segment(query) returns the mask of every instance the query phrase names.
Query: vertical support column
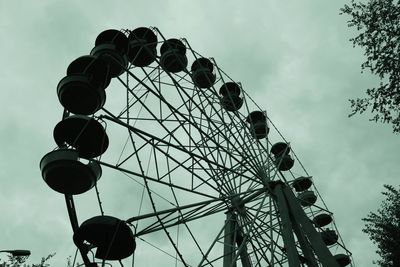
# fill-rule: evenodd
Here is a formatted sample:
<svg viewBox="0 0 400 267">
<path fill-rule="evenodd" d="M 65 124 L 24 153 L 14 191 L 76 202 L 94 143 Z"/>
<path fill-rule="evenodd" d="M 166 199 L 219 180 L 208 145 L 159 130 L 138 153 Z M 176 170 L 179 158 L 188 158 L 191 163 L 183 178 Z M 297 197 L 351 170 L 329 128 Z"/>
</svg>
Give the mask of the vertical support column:
<svg viewBox="0 0 400 267">
<path fill-rule="evenodd" d="M 79 226 L 78 221 L 74 204 L 73 197 L 72 195 L 67 195 L 66 193 L 65 198 L 66 204 L 68 213 L 73 231 L 75 232 Z"/>
<path fill-rule="evenodd" d="M 247 247 L 245 243 L 242 241 L 245 240 L 245 239 L 241 230 L 239 227 L 238 223 L 236 221 L 236 230 L 237 236 L 236 241 L 238 248 L 239 251 L 238 252 L 241 260 L 242 266 L 243 267 L 251 267 L 251 263 L 248 252 L 247 251 Z"/>
<path fill-rule="evenodd" d="M 235 241 L 234 239 L 236 219 L 234 214 L 228 211 L 227 216 L 225 223 L 224 236 L 224 246 L 223 263 L 223 267 L 236 267 L 236 263 L 234 262 L 233 262 L 235 258 Z"/>
<path fill-rule="evenodd" d="M 308 267 L 319 267 L 314 254 L 311 247 L 302 230 L 299 224 L 295 222 L 294 221 L 293 228 L 299 242 L 301 249 L 305 258 L 306 258 L 307 262 L 306 262 Z"/>
<path fill-rule="evenodd" d="M 74 232 L 75 232 L 79 226 L 75 208 L 74 204 L 73 197 L 72 195 L 65 195 L 66 204 L 70 220 Z M 83 261 L 86 267 L 94 266 L 98 266 L 93 264 L 95 264 L 96 263 L 91 263 L 87 255 L 88 251 L 83 248 L 79 247 L 78 248 L 79 250 Z"/>
<path fill-rule="evenodd" d="M 287 202 L 283 192 L 283 184 L 277 183 L 273 189 L 273 193 L 275 194 L 278 208 L 281 217 L 281 221 L 282 225 L 281 224 L 282 235 L 290 267 L 300 267 L 300 263 L 297 250 L 295 245 L 295 241 L 294 239 L 292 226 L 291 219 Z"/>
<path fill-rule="evenodd" d="M 282 186 L 282 191 L 285 196 L 288 203 L 289 208 L 294 220 L 301 225 L 304 233 L 308 239 L 316 255 L 322 266 L 327 267 L 340 267 L 336 261 L 327 247 L 323 241 L 320 234 L 316 231 L 314 227 L 297 200 L 292 191 L 288 188 Z"/>
</svg>

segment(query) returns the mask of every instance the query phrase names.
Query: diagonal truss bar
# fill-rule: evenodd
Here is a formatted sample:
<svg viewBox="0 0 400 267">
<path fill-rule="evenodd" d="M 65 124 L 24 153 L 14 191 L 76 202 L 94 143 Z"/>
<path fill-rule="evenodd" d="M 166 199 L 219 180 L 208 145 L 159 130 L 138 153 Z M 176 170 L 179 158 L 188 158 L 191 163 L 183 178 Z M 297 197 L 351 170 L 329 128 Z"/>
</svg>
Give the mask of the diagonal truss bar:
<svg viewBox="0 0 400 267">
<path fill-rule="evenodd" d="M 99 164 L 119 171 L 139 177 L 144 178 L 142 179 L 148 180 L 170 187 L 185 191 L 202 196 L 214 199 L 217 197 L 207 194 L 198 191 L 194 191 L 190 189 L 177 185 L 163 181 L 160 180 L 137 172 L 134 172 L 124 168 L 118 167 L 109 163 L 97 160 L 92 160 L 95 162 L 99 163 Z"/>
<path fill-rule="evenodd" d="M 152 90 L 147 84 L 140 82 L 142 81 L 133 74 L 133 73 L 128 70 L 126 70 L 129 75 L 134 78 L 137 82 L 142 83 L 143 86 L 147 88 L 150 92 L 160 99 L 165 105 L 167 105 L 170 110 L 173 111 L 176 117 L 175 113 L 177 114 L 186 120 L 195 128 L 200 132 L 198 133 L 204 133 L 202 129 L 196 125 L 195 125 L 184 115 L 178 110 L 171 105 L 171 104 L 166 101 L 162 95 L 158 94 Z M 178 84 L 175 79 L 168 73 L 170 77 L 174 82 L 174 83 L 176 87 L 180 88 L 179 82 Z M 204 113 L 204 111 L 199 108 L 198 104 L 194 103 L 193 104 L 198 108 L 200 112 Z M 218 129 L 212 121 L 208 121 L 217 129 Z M 121 83 L 123 83 L 126 88 L 126 84 L 123 81 L 119 79 Z M 226 152 L 224 148 L 220 147 L 222 150 Z M 223 134 L 220 129 L 219 131 L 222 135 Z M 215 143 L 218 147 L 220 145 L 216 143 Z M 239 162 L 241 160 L 237 159 L 235 159 Z M 227 140 L 225 141 L 229 142 L 231 141 Z M 247 170 L 251 171 L 251 168 Z M 206 113 L 205 116 L 207 117 Z"/>
<path fill-rule="evenodd" d="M 129 218 L 129 219 L 126 221 L 130 223 L 136 220 L 141 220 L 158 216 L 161 220 L 162 225 L 157 224 L 156 222 L 149 225 L 143 229 L 137 232 L 136 235 L 143 235 L 148 233 L 155 232 L 160 230 L 164 227 L 167 228 L 192 221 L 196 219 L 201 218 L 221 212 L 226 211 L 228 206 L 231 199 L 239 196 L 239 194 L 228 197 L 220 197 L 219 199 L 215 199 L 191 204 L 162 211 L 142 215 Z M 241 195 L 249 194 L 252 192 L 246 192 Z M 178 213 L 177 215 L 173 216 L 171 215 Z"/>
<path fill-rule="evenodd" d="M 226 207 L 225 203 L 219 203 L 211 207 L 210 207 L 204 211 L 200 211 L 202 207 L 189 211 L 185 214 L 183 214 L 184 218 L 181 218 L 181 215 L 175 216 L 177 217 L 167 219 L 169 214 L 165 215 L 164 217 L 160 217 L 160 223 L 154 223 L 148 227 L 136 233 L 137 236 L 143 235 L 165 229 L 182 224 L 201 218 L 225 211 L 226 211 Z M 160 215 L 155 215 L 156 217 Z"/>
<path fill-rule="evenodd" d="M 100 118 L 109 120 L 121 125 L 127 128 L 132 131 L 145 140 L 148 140 L 142 137 L 145 137 L 155 140 L 160 143 L 174 148 L 185 153 L 186 153 L 195 158 L 202 160 L 223 170 L 226 171 L 234 173 L 238 175 L 243 175 L 243 173 L 240 173 L 233 170 L 210 160 L 207 158 L 201 155 L 196 154 L 190 151 L 185 150 L 182 146 L 179 146 L 168 142 L 160 138 L 141 130 L 135 127 L 125 123 L 119 120 L 107 115 L 101 115 Z M 250 177 L 245 177 L 251 179 L 253 179 Z"/>
</svg>

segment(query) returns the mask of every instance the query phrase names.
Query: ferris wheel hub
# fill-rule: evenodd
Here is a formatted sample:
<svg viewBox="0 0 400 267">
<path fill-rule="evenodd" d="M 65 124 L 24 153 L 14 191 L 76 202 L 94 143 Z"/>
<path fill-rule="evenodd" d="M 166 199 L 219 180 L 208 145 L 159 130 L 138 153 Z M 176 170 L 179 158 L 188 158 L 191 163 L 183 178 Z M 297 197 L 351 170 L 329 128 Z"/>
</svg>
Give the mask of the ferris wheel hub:
<svg viewBox="0 0 400 267">
<path fill-rule="evenodd" d="M 240 215 L 245 215 L 246 213 L 246 209 L 245 204 L 242 198 L 238 196 L 234 196 L 231 200 L 231 210 L 235 211 Z"/>
</svg>

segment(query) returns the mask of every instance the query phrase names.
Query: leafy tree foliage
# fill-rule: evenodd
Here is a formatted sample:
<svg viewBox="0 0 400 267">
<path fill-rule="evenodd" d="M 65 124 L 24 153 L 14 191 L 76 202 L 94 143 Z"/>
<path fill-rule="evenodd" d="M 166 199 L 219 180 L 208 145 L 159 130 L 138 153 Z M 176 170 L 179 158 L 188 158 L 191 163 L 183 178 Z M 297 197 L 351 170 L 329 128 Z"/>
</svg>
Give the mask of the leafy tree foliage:
<svg viewBox="0 0 400 267">
<path fill-rule="evenodd" d="M 384 185 L 386 191 L 381 193 L 387 198 L 382 202 L 380 207 L 376 213 L 370 212 L 366 218 L 362 218 L 364 222 L 366 222 L 363 232 L 367 233 L 372 241 L 378 246 L 377 254 L 382 258 L 376 262 L 383 267 L 395 267 L 400 266 L 400 188 L 396 189 L 392 186 L 388 185 Z"/>
<path fill-rule="evenodd" d="M 369 70 L 380 78 L 380 82 L 379 87 L 367 88 L 365 98 L 350 99 L 352 111 L 349 117 L 359 113 L 363 113 L 370 108 L 373 115 L 371 119 L 372 121 L 392 124 L 394 133 L 400 133 L 400 0 L 369 0 L 366 2 L 358 2 L 351 0 L 351 3 L 341 8 L 341 14 L 345 14 L 350 15 L 351 19 L 347 22 L 349 27 L 354 27 L 358 30 L 359 35 L 351 39 L 353 46 L 359 46 L 365 49 L 366 60 L 361 66 L 362 70 Z"/>
<path fill-rule="evenodd" d="M 30 265 L 28 264 L 24 264 L 26 261 L 28 257 L 14 256 L 10 255 L 9 254 L 8 259 L 6 262 L 0 263 L 0 267 L 46 267 L 50 267 L 50 264 L 48 264 L 48 260 L 50 260 L 55 254 L 56 253 L 51 253 L 53 254 L 50 254 L 46 257 L 42 257 L 41 261 L 39 263 Z"/>
<path fill-rule="evenodd" d="M 26 261 L 28 257 L 16 256 L 8 255 L 8 264 L 11 266 L 22 266 L 20 265 Z"/>
<path fill-rule="evenodd" d="M 56 253 L 51 253 L 53 254 L 50 254 L 46 257 L 42 257 L 41 261 L 39 261 L 41 262 L 37 264 L 33 264 L 32 267 L 48 267 L 51 265 L 46 262 L 51 259 Z"/>
</svg>

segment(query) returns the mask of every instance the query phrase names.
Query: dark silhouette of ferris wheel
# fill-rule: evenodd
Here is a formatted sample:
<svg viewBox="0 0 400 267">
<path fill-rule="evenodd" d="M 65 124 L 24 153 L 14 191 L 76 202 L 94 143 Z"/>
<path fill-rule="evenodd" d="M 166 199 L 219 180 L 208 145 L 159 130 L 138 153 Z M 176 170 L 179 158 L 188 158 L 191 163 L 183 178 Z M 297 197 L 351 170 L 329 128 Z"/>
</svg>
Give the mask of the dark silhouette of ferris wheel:
<svg viewBox="0 0 400 267">
<path fill-rule="evenodd" d="M 141 27 L 133 30 L 107 30 L 99 34 L 89 55 L 82 56 L 71 62 L 57 87 L 58 98 L 64 109 L 62 119 L 55 127 L 53 132 L 56 148 L 44 156 L 40 163 L 43 178 L 50 188 L 64 195 L 73 233 L 73 241 L 79 251 L 86 266 L 104 266 L 114 261 L 121 265 L 140 261 L 140 246 L 157 251 L 156 258 L 167 266 L 221 266 L 225 267 L 244 266 L 341 266 L 352 265 L 351 254 L 344 245 L 330 212 L 316 189 L 313 180 L 301 163 L 287 140 L 283 137 L 262 108 L 257 105 L 245 91 L 240 83 L 230 78 L 212 58 L 205 57 L 196 52 L 185 39 L 165 38 L 157 28 Z M 128 217 L 105 215 L 101 194 L 102 173 L 127 176 L 144 193 L 132 196 L 140 200 L 130 205 L 139 207 L 139 212 Z M 79 195 L 95 192 L 100 212 L 79 224 L 74 199 Z M 115 200 L 123 195 L 115 192 Z"/>
</svg>

